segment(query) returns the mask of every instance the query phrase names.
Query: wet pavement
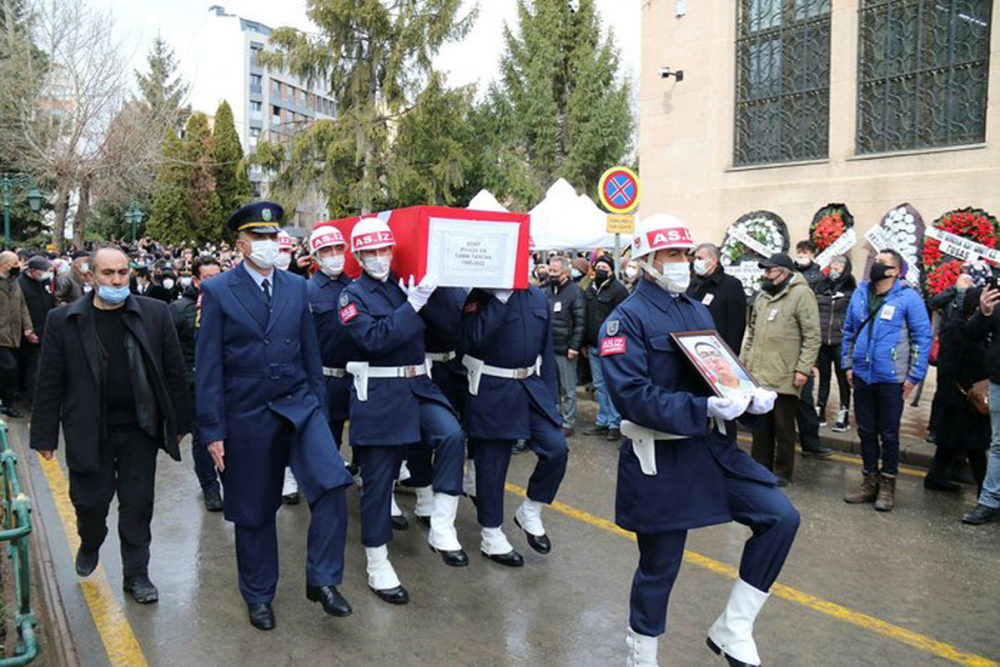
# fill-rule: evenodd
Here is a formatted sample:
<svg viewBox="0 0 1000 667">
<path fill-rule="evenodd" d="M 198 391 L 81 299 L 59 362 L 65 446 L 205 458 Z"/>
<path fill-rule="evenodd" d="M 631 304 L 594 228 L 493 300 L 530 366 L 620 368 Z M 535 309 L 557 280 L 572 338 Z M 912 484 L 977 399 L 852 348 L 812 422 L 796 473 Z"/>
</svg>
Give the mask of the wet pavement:
<svg viewBox="0 0 1000 667">
<path fill-rule="evenodd" d="M 557 508 L 547 508 L 543 516 L 554 547 L 549 557 L 534 553 L 511 520 L 534 460 L 531 454 L 514 457 L 509 476 L 505 531 L 526 560 L 524 569 L 506 569 L 480 557 L 473 505 L 464 501 L 459 510 L 458 531 L 472 562 L 468 568 L 451 569 L 427 549 L 426 531 L 415 522 L 392 543 L 389 554 L 413 601 L 402 608 L 381 603 L 366 587 L 364 554 L 359 541 L 356 489 L 349 491 L 350 529 L 344 592 L 356 610 L 350 619 L 333 619 L 305 599 L 305 540 L 309 514 L 305 503 L 279 510 L 281 578 L 274 605 L 278 628 L 266 634 L 252 629 L 237 589 L 232 527 L 220 515 L 205 513 L 189 457 L 180 465 L 160 455 L 150 574 L 160 591 L 160 603 L 143 607 L 123 598 L 116 531 L 112 528 L 101 554 L 109 598 L 98 602 L 72 571 L 72 552 L 50 491 L 50 484 L 36 456 L 25 457 L 34 490 L 36 519 L 44 521 L 59 592 L 78 659 L 81 665 L 133 664 L 172 665 L 623 665 L 629 587 L 638 554 L 633 540 L 612 528 L 617 446 L 601 438 L 577 436 L 571 440 L 571 460 Z M 789 495 L 802 514 L 802 529 L 775 592 L 759 618 L 755 635 L 766 665 L 989 665 L 1000 659 L 1000 525 L 964 527 L 958 519 L 975 501 L 971 488 L 955 495 L 926 492 L 914 470 L 900 478 L 895 512 L 880 515 L 869 506 L 848 506 L 840 499 L 861 477 L 856 461 L 799 460 Z M 724 605 L 748 530 L 734 524 L 693 531 L 688 540 L 689 554 L 672 597 L 668 633 L 660 643 L 660 665 L 725 665 L 704 646 L 705 632 Z M 109 658 L 106 633 L 134 633 L 139 651 Z M 11 433 L 16 446 L 26 442 L 23 422 L 14 422 Z M 593 404 L 581 402 L 581 425 L 592 419 Z M 412 519 L 413 495 L 400 494 L 400 503 Z M 119 626 L 107 621 L 122 609 Z"/>
</svg>

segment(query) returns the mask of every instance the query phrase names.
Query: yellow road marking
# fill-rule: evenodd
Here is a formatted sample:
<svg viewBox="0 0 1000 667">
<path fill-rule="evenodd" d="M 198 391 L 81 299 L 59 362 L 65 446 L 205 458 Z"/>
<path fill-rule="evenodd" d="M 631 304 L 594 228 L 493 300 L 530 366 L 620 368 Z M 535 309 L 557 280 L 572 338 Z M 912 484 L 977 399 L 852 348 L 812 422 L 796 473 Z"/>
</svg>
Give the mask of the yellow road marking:
<svg viewBox="0 0 1000 667">
<path fill-rule="evenodd" d="M 80 580 L 80 586 L 90 610 L 111 665 L 126 667 L 144 667 L 148 664 L 140 646 L 115 596 L 103 567 L 99 564 L 94 573 L 86 580 Z M 79 537 L 75 529 L 76 525 L 75 511 L 69 497 L 67 480 L 56 458 L 48 461 L 38 457 L 48 482 L 50 491 L 70 546 L 70 552 L 74 555 L 79 546 Z"/>
<path fill-rule="evenodd" d="M 857 456 L 835 453 L 824 460 L 829 460 L 836 461 L 856 466 L 861 466 L 861 458 Z M 899 465 L 899 474 L 909 476 L 922 478 L 926 475 L 926 471 L 914 467 L 903 465 Z M 752 437 L 740 434 L 737 439 L 740 443 L 747 444 L 752 444 Z"/>
<path fill-rule="evenodd" d="M 962 651 L 951 645 L 860 612 L 854 611 L 838 604 L 821 599 L 788 586 L 776 583 L 771 590 L 773 595 L 798 604 L 869 631 L 894 639 L 919 650 L 970 667 L 1000 667 L 999 663 L 984 657 Z M 611 521 L 559 502 L 552 502 L 552 509 L 566 516 L 635 542 L 635 534 L 622 529 Z M 684 556 L 685 561 L 730 578 L 736 578 L 738 570 L 721 562 L 685 549 Z M 526 489 L 507 482 L 506 491 L 522 497 L 526 495 Z"/>
</svg>

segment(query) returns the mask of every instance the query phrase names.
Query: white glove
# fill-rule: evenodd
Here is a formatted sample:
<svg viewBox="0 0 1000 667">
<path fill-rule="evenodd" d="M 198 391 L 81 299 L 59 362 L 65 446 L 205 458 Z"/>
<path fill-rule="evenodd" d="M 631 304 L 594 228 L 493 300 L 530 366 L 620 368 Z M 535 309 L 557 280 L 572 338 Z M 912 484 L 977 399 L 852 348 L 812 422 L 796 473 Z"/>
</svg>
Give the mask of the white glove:
<svg viewBox="0 0 1000 667">
<path fill-rule="evenodd" d="M 408 288 L 404 288 L 404 292 L 407 293 L 408 301 L 417 313 L 426 305 L 437 286 L 436 279 L 429 275 L 425 275 L 419 284 L 415 284 L 414 276 L 410 275 Z"/>
<path fill-rule="evenodd" d="M 501 303 L 506 304 L 512 295 L 514 290 L 506 289 L 490 289 L 486 291 L 488 291 L 494 295 Z"/>
<path fill-rule="evenodd" d="M 758 387 L 753 390 L 751 403 L 747 409 L 747 413 L 754 415 L 761 415 L 769 413 L 773 408 L 777 397 L 777 393 L 762 387 Z"/>
<path fill-rule="evenodd" d="M 734 398 L 709 397 L 707 406 L 708 416 L 726 421 L 734 420 L 745 412 L 750 404 L 751 397 L 750 393 Z"/>
</svg>

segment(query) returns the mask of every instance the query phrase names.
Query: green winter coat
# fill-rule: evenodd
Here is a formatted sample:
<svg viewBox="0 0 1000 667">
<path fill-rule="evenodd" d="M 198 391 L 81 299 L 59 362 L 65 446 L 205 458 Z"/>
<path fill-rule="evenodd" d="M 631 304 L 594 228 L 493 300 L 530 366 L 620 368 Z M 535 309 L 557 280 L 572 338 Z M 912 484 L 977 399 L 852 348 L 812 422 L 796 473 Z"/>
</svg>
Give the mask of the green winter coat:
<svg viewBox="0 0 1000 667">
<path fill-rule="evenodd" d="M 821 343 L 821 335 L 817 302 L 814 294 L 801 274 L 793 273 L 783 290 L 772 296 L 761 290 L 754 303 L 742 356 L 745 365 L 759 384 L 780 394 L 800 396 L 801 390 L 793 385 L 796 371 L 811 376 Z"/>
</svg>

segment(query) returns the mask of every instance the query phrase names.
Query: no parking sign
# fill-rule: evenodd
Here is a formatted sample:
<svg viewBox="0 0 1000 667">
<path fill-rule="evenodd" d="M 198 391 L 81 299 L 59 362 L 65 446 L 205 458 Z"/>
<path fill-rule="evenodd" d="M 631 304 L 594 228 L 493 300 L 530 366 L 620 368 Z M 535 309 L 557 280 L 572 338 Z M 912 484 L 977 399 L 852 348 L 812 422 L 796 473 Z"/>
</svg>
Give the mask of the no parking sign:
<svg viewBox="0 0 1000 667">
<path fill-rule="evenodd" d="M 640 189 L 638 178 L 634 172 L 628 168 L 619 166 L 611 168 L 602 175 L 599 185 L 599 194 L 602 203 L 609 212 L 615 214 L 629 214 L 638 206 Z"/>
</svg>

